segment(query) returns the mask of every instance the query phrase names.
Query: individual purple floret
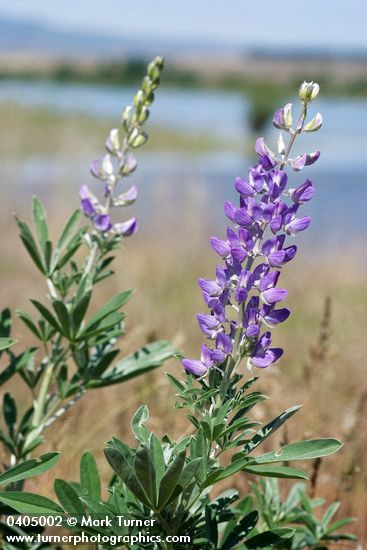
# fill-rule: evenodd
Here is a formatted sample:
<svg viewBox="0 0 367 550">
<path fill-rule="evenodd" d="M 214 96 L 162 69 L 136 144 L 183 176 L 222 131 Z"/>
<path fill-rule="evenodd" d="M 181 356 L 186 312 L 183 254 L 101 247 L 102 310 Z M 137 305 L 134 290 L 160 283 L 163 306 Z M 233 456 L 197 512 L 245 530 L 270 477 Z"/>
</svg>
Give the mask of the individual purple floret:
<svg viewBox="0 0 367 550">
<path fill-rule="evenodd" d="M 96 230 L 102 233 L 109 233 L 125 236 L 125 237 L 133 235 L 138 230 L 138 224 L 136 219 L 132 218 L 124 222 L 112 224 L 110 213 L 111 207 L 120 207 L 129 206 L 136 201 L 138 193 L 136 186 L 132 186 L 127 191 L 116 196 L 117 185 L 120 179 L 132 171 L 136 169 L 136 162 L 130 153 L 127 161 L 125 157 L 121 152 L 116 150 L 114 155 L 118 158 L 114 164 L 110 153 L 106 154 L 101 163 L 98 160 L 93 162 L 91 168 L 92 175 L 101 181 L 104 185 L 104 191 L 105 203 L 102 205 L 85 184 L 80 189 L 81 204 L 84 214 L 92 220 Z M 111 137 L 105 142 L 109 151 L 112 146 L 110 143 Z M 118 134 L 116 134 L 117 130 L 112 130 L 111 133 L 116 141 Z M 127 173 L 127 165 L 129 168 Z"/>
<path fill-rule="evenodd" d="M 292 125 L 292 105 L 288 104 L 274 114 L 273 125 L 282 131 L 278 142 L 278 156 L 268 147 L 262 137 L 256 141 L 255 148 L 258 155 L 257 164 L 250 168 L 247 178 L 238 177 L 235 181 L 235 188 L 239 195 L 238 205 L 227 201 L 224 206 L 225 215 L 233 223 L 227 230 L 226 239 L 212 237 L 210 241 L 211 247 L 222 260 L 224 264 L 217 266 L 215 281 L 201 278 L 198 282 L 205 303 L 209 309 L 209 313 L 200 313 L 197 317 L 199 326 L 206 337 L 213 342 L 213 346 L 203 344 L 200 360 L 184 359 L 182 363 L 187 372 L 199 377 L 204 376 L 209 369 L 216 368 L 222 372 L 228 368 L 235 368 L 243 357 L 247 357 L 248 367 L 265 368 L 279 359 L 283 353 L 283 349 L 271 347 L 271 333 L 269 329 L 287 320 L 291 310 L 280 305 L 287 296 L 287 290 L 278 285 L 282 267 L 295 257 L 298 248 L 294 245 L 286 245 L 287 236 L 293 236 L 309 227 L 311 221 L 310 217 L 301 215 L 302 206 L 314 197 L 314 186 L 309 179 L 295 188 L 287 188 L 288 178 L 284 168 L 291 167 L 296 172 L 317 161 L 320 155 L 319 151 L 309 154 L 304 154 L 292 159 L 289 155 L 297 134 L 317 131 L 323 122 L 319 113 L 309 123 L 305 124 L 308 104 L 318 95 L 318 84 L 304 83 L 298 93 L 302 103 L 302 111 L 293 130 Z M 289 142 L 286 149 L 282 132 L 289 133 Z M 238 312 L 236 321 L 230 310 Z"/>
</svg>

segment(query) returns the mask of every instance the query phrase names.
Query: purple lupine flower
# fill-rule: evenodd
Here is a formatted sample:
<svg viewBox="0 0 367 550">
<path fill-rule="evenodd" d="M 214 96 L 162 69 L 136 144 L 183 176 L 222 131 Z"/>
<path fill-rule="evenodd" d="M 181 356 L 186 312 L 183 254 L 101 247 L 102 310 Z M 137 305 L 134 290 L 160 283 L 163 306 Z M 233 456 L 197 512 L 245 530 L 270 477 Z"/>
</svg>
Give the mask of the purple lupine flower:
<svg viewBox="0 0 367 550">
<path fill-rule="evenodd" d="M 201 377 L 204 373 L 205 375 L 206 370 L 214 365 L 211 354 L 211 351 L 204 343 L 201 348 L 201 359 L 199 360 L 184 359 L 183 362 L 186 371 Z"/>
<path fill-rule="evenodd" d="M 138 223 L 137 219 L 134 217 L 125 222 L 119 223 L 114 224 L 113 229 L 114 232 L 121 235 L 126 236 L 124 237 L 130 236 L 137 232 L 138 228 Z"/>
<path fill-rule="evenodd" d="M 321 151 L 318 150 L 306 155 L 306 166 L 314 164 L 319 158 L 321 153 L 319 152 Z"/>
<path fill-rule="evenodd" d="M 241 358 L 248 356 L 248 367 L 265 368 L 277 361 L 283 353 L 283 349 L 271 347 L 271 328 L 287 320 L 290 314 L 290 309 L 277 305 L 287 297 L 287 290 L 278 286 L 280 275 L 279 269 L 295 257 L 297 250 L 295 245 L 286 245 L 287 234 L 293 236 L 309 227 L 311 220 L 309 216 L 299 216 L 299 210 L 314 197 L 314 186 L 310 180 L 287 190 L 288 178 L 284 169 L 287 165 L 297 171 L 316 161 L 320 155 L 319 151 L 290 159 L 283 154 L 280 160 L 266 144 L 263 137 L 256 141 L 255 149 L 258 155 L 258 163 L 249 169 L 248 177 L 236 177 L 235 188 L 240 196 L 238 205 L 227 201 L 224 206 L 224 213 L 233 225 L 227 228 L 226 240 L 213 236 L 210 241 L 211 247 L 222 259 L 223 265 L 217 267 L 215 280 L 199 278 L 199 285 L 205 302 L 209 309 L 209 313 L 200 313 L 197 317 L 200 328 L 205 335 L 215 346 L 203 346 L 200 360 L 184 359 L 183 364 L 186 371 L 197 376 L 203 376 L 209 368 L 225 370 L 228 359 L 232 365 L 237 364 Z M 275 112 L 273 121 L 275 126 L 290 133 L 292 137 L 310 129 L 304 130 L 306 106 L 312 100 L 307 95 L 302 112 L 296 124 L 296 130 L 292 129 L 291 104 Z M 230 307 L 238 311 L 238 321 L 233 320 L 233 314 L 226 310 Z M 320 125 L 321 115 L 316 117 L 315 124 Z"/>
<path fill-rule="evenodd" d="M 81 200 L 82 210 L 83 208 L 83 213 L 88 217 L 93 217 L 96 212 L 96 211 L 90 199 L 86 198 Z"/>
<path fill-rule="evenodd" d="M 258 368 L 264 368 L 275 362 L 277 360 L 282 356 L 283 352 L 282 348 L 269 348 L 271 341 L 271 334 L 269 330 L 260 337 L 253 350 L 251 353 L 249 360 L 249 364 L 254 366 Z"/>
<path fill-rule="evenodd" d="M 111 220 L 109 215 L 105 214 L 100 214 L 95 217 L 94 222 L 96 229 L 97 229 L 102 232 L 105 232 L 110 230 L 112 226 Z"/>
<path fill-rule="evenodd" d="M 292 108 L 292 104 L 288 103 L 285 107 L 280 109 L 276 111 L 273 117 L 273 123 L 276 128 L 287 131 L 289 130 L 292 124 L 292 114 L 291 110 Z"/>
<path fill-rule="evenodd" d="M 294 189 L 289 189 L 289 195 L 293 202 L 297 204 L 302 204 L 312 199 L 315 193 L 313 185 L 311 181 L 307 179 L 303 184 Z"/>
</svg>

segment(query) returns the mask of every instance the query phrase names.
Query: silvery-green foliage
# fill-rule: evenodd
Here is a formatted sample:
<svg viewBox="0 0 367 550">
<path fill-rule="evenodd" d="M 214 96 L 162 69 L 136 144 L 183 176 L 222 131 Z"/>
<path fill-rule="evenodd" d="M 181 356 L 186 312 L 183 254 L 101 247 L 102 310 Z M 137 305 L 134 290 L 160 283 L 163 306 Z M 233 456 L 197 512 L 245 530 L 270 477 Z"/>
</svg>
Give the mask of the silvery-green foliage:
<svg viewBox="0 0 367 550">
<path fill-rule="evenodd" d="M 282 499 L 277 480 L 272 479 L 258 481 L 252 484 L 252 493 L 255 505 L 259 512 L 259 519 L 258 528 L 264 531 L 275 528 L 293 527 L 295 531 L 293 537 L 282 543 L 281 548 L 287 550 L 301 550 L 305 548 L 327 548 L 337 542 L 345 540 L 353 541 L 357 538 L 349 533 L 340 533 L 340 529 L 353 522 L 354 518 L 348 517 L 335 520 L 335 515 L 340 507 L 340 502 L 335 502 L 327 507 L 325 499 L 319 498 L 310 498 L 307 493 L 307 486 L 303 483 L 295 483 L 286 497 Z"/>
</svg>

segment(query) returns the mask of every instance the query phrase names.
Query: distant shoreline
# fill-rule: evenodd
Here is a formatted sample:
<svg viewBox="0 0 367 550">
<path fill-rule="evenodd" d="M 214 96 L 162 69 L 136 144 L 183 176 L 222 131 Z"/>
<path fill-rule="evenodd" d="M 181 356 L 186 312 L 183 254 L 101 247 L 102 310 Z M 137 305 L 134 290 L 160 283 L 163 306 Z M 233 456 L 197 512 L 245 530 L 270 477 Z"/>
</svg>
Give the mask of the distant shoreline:
<svg viewBox="0 0 367 550">
<path fill-rule="evenodd" d="M 168 59 L 163 77 L 165 85 L 186 88 L 214 88 L 221 90 L 244 92 L 255 101 L 259 101 L 259 96 L 278 97 L 291 91 L 303 80 L 316 80 L 321 84 L 324 95 L 339 96 L 367 96 L 367 64 L 365 58 L 354 57 L 350 59 L 346 57 L 339 58 L 330 56 L 317 57 L 297 56 L 257 52 L 250 55 L 227 55 L 217 56 L 186 52 L 185 55 L 177 55 Z M 106 61 L 96 58 L 81 58 L 77 60 L 27 52 L 0 52 L 0 79 L 45 80 L 49 81 L 114 85 L 125 85 L 138 83 L 147 62 L 146 58 L 131 58 L 120 61 L 110 60 Z"/>
</svg>

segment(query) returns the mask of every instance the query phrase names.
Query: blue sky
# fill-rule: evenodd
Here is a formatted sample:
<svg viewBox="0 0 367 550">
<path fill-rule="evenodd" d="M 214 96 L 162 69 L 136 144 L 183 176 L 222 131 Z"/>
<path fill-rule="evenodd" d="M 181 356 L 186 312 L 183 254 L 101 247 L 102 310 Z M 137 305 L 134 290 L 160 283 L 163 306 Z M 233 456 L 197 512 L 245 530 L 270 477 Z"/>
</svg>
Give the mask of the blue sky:
<svg viewBox="0 0 367 550">
<path fill-rule="evenodd" d="M 61 0 L 0 0 L 0 16 L 8 16 L 41 22 L 59 28 L 121 36 L 130 34 L 151 38 L 178 39 L 186 41 L 197 40 L 234 46 L 275 46 L 279 47 L 296 46 L 300 48 L 311 48 L 367 49 L 367 0 L 307 0 L 303 2 L 292 0 Z"/>
</svg>

